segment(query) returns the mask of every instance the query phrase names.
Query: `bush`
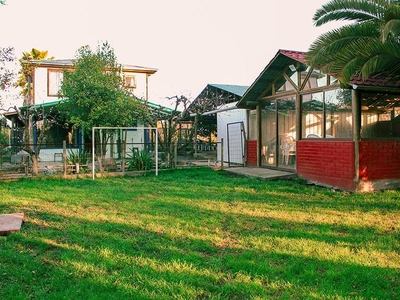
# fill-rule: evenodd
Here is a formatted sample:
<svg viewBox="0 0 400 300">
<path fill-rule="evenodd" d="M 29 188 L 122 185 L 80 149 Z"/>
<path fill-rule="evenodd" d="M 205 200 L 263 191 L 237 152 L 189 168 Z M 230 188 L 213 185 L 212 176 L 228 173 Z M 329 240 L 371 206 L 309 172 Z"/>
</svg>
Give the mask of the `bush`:
<svg viewBox="0 0 400 300">
<path fill-rule="evenodd" d="M 80 151 L 76 151 L 68 150 L 67 160 L 67 164 L 71 165 L 75 165 L 77 163 L 84 165 L 86 165 L 88 162 L 88 158 L 89 152 L 85 151 L 84 152 Z"/>
<path fill-rule="evenodd" d="M 128 170 L 132 171 L 133 170 L 140 171 L 149 170 L 153 168 L 154 166 L 154 159 L 152 155 L 148 152 L 146 150 L 134 151 L 133 152 L 131 148 L 132 154 L 132 155 L 128 154 Z"/>
</svg>

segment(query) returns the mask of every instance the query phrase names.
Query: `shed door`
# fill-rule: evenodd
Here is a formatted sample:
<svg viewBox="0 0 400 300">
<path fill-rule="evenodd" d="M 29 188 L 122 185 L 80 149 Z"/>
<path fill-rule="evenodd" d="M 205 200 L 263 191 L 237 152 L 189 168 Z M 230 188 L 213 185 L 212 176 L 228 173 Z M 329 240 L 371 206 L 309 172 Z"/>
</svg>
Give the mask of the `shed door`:
<svg viewBox="0 0 400 300">
<path fill-rule="evenodd" d="M 243 122 L 237 122 L 233 123 L 227 123 L 228 155 L 228 163 L 229 167 L 234 166 L 245 166 L 245 149 L 244 145 L 245 141 L 245 133 L 244 126 Z"/>
</svg>

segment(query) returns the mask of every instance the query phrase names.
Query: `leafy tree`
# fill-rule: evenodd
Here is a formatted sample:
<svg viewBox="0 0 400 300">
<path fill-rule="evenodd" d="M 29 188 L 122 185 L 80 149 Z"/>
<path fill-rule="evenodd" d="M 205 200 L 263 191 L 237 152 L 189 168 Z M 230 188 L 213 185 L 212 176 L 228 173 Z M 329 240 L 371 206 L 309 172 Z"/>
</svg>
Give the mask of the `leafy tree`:
<svg viewBox="0 0 400 300">
<path fill-rule="evenodd" d="M 27 77 L 32 75 L 34 68 L 30 62 L 33 59 L 43 59 L 47 58 L 48 52 L 46 51 L 40 51 L 33 48 L 31 52 L 24 52 L 23 56 L 20 60 L 21 68 L 19 72 L 20 76 L 15 86 L 23 89 L 21 94 L 25 95 L 24 107 L 20 108 L 14 107 L 19 119 L 23 126 L 23 131 L 19 142 L 22 147 L 22 149 L 29 153 L 32 161 L 32 174 L 37 175 L 39 171 L 39 167 L 38 165 L 40 152 L 45 135 L 48 130 L 56 121 L 52 109 L 47 110 L 42 107 L 40 109 L 29 105 L 32 103 L 27 103 L 29 89 L 28 84 Z M 33 132 L 35 128 L 37 135 L 36 143 L 33 142 Z M 8 88 L 12 85 L 10 80 L 8 83 Z M 8 54 L 10 55 L 10 49 L 13 51 L 10 47 Z"/>
<path fill-rule="evenodd" d="M 400 8 L 399 1 L 379 0 L 332 0 L 317 10 L 313 18 L 317 27 L 333 21 L 354 21 L 354 22 L 320 35 L 310 47 L 307 57 L 309 64 L 313 67 L 335 76 L 344 84 L 348 84 L 352 75 L 359 75 L 365 78 L 378 73 L 385 75 L 400 75 L 400 49 L 399 45 L 400 25 Z"/>
<path fill-rule="evenodd" d="M 19 108 L 15 106 L 14 108 L 17 113 L 19 121 L 23 124 L 23 130 L 20 143 L 22 147 L 22 150 L 26 151 L 29 154 L 32 161 L 32 171 L 33 175 L 38 175 L 39 171 L 39 157 L 44 138 L 46 133 L 53 125 L 57 123 L 57 117 L 53 112 L 53 108 L 47 109 L 43 107 L 33 107 L 31 106 L 27 107 Z M 36 129 L 37 135 L 36 143 L 33 143 L 33 139 L 34 129 Z"/>
<path fill-rule="evenodd" d="M 20 61 L 21 68 L 19 72 L 20 75 L 15 85 L 17 87 L 22 89 L 21 93 L 24 97 L 24 106 L 32 103 L 28 103 L 29 95 L 30 94 L 31 98 L 34 92 L 32 83 L 29 79 L 33 75 L 34 67 L 31 62 L 33 60 L 37 60 L 54 59 L 54 57 L 48 57 L 48 51 L 43 51 L 33 48 L 32 48 L 30 52 L 23 52 L 22 58 L 18 61 Z"/>
<path fill-rule="evenodd" d="M 1 116 L 0 117 L 0 147 L 4 147 L 4 146 L 9 144 L 9 135 L 7 131 L 8 126 L 7 125 L 7 121 L 5 117 Z"/>
<path fill-rule="evenodd" d="M 96 51 L 92 51 L 89 46 L 85 46 L 78 49 L 74 66 L 73 71 L 65 70 L 61 89 L 60 98 L 66 99 L 59 108 L 69 122 L 75 127 L 81 127 L 89 137 L 91 132 L 92 127 L 123 127 L 134 126 L 138 120 L 146 121 L 148 118 L 148 108 L 127 89 L 123 85 L 121 73 L 123 69 L 117 61 L 113 48 L 107 42 L 97 46 Z M 105 147 L 110 136 L 103 135 L 102 145 Z"/>
</svg>

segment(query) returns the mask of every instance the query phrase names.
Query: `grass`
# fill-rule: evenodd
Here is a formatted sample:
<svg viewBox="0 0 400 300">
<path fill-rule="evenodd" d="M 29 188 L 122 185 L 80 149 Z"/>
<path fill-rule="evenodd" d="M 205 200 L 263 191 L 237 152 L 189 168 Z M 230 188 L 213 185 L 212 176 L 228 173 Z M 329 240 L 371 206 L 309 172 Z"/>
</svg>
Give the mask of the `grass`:
<svg viewBox="0 0 400 300">
<path fill-rule="evenodd" d="M 355 194 L 310 186 L 299 180 L 265 182 L 253 179 L 230 176 L 224 172 L 207 169 L 193 169 L 163 172 L 157 177 L 151 176 L 131 178 L 83 179 L 74 181 L 55 179 L 25 180 L 0 184 L 0 213 L 24 212 L 27 219 L 20 232 L 0 238 L 0 299 L 400 299 L 400 216 L 400 191 L 389 191 L 366 194 Z"/>
</svg>

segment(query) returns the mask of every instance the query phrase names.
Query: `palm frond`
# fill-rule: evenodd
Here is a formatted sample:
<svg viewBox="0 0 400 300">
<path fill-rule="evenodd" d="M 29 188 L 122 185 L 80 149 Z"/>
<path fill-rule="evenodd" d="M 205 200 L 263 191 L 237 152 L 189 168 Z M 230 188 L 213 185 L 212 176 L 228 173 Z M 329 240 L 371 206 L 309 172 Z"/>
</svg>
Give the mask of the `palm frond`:
<svg viewBox="0 0 400 300">
<path fill-rule="evenodd" d="M 361 71 L 364 78 L 368 77 L 372 74 L 379 73 L 386 75 L 391 75 L 400 76 L 399 70 L 400 68 L 400 48 L 397 42 L 389 42 L 383 43 L 379 41 L 375 41 L 365 45 L 364 49 L 363 54 L 366 59 Z"/>
<path fill-rule="evenodd" d="M 337 54 L 354 44 L 361 43 L 365 43 L 370 40 L 378 39 L 380 32 L 373 24 L 369 23 L 347 25 L 324 34 L 320 35 L 315 42 L 311 45 L 307 54 L 306 58 L 311 66 L 321 68 L 326 64 L 333 60 L 336 60 Z M 351 49 L 355 50 L 356 48 Z"/>
<path fill-rule="evenodd" d="M 331 21 L 351 21 L 362 22 L 374 20 L 382 20 L 384 11 L 388 4 L 388 2 L 384 0 L 332 0 L 318 9 L 313 17 L 316 26 L 320 26 L 327 23 Z"/>
<path fill-rule="evenodd" d="M 400 32 L 400 19 L 394 19 L 387 22 L 382 31 L 382 41 L 384 42 L 391 38 L 397 41 L 399 40 Z"/>
</svg>

